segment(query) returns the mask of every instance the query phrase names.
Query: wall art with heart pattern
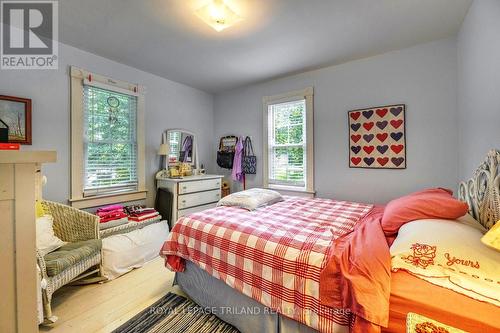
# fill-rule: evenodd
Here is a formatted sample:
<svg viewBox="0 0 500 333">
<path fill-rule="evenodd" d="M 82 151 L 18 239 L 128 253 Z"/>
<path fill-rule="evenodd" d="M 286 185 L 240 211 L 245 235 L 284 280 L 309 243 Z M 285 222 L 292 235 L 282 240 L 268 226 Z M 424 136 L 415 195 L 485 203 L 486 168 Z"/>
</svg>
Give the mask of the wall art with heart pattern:
<svg viewBox="0 0 500 333">
<path fill-rule="evenodd" d="M 355 110 L 348 112 L 349 135 L 349 167 L 354 168 L 405 169 L 406 163 L 405 111 L 406 107 L 403 103 L 398 105 L 394 105 Z"/>
</svg>

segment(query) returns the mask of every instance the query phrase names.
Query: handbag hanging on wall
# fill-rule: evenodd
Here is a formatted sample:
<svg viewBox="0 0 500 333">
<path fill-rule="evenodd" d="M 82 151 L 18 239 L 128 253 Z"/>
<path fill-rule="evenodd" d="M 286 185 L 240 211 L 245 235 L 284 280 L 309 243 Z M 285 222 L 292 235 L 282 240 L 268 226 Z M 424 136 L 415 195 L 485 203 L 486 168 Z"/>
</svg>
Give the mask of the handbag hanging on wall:
<svg viewBox="0 0 500 333">
<path fill-rule="evenodd" d="M 220 138 L 219 146 L 219 150 L 217 152 L 217 163 L 219 167 L 227 169 L 232 169 L 235 152 L 235 147 L 238 140 L 237 136 L 226 136 Z"/>
<path fill-rule="evenodd" d="M 244 141 L 242 168 L 244 174 L 256 174 L 257 160 L 253 150 L 253 147 L 251 139 L 248 135 Z"/>
</svg>

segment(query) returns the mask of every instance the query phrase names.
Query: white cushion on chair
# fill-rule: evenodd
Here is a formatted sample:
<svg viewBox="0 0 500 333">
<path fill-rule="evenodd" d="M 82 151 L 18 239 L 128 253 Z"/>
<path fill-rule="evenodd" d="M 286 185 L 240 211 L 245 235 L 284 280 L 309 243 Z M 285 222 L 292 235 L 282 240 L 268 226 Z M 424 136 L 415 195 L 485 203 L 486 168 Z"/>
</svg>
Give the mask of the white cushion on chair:
<svg viewBox="0 0 500 333">
<path fill-rule="evenodd" d="M 53 217 L 49 215 L 45 215 L 36 219 L 36 243 L 38 251 L 40 252 L 42 256 L 55 250 L 66 244 L 65 242 L 60 239 L 54 234 L 53 225 Z"/>
</svg>

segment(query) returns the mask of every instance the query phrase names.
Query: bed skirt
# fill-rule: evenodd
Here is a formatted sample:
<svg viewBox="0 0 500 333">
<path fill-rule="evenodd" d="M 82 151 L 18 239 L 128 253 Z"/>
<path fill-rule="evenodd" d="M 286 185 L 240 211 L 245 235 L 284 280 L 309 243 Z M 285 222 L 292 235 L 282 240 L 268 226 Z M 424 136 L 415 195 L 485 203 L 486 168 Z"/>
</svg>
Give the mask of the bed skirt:
<svg viewBox="0 0 500 333">
<path fill-rule="evenodd" d="M 285 317 L 266 307 L 260 303 L 230 287 L 222 281 L 211 276 L 205 271 L 187 260 L 184 272 L 176 273 L 176 282 L 185 293 L 195 302 L 221 319 L 237 328 L 243 333 L 253 333 L 257 332 L 276 333 L 315 333 L 317 331 L 298 322 L 292 319 Z M 349 332 L 347 326 L 345 332 Z"/>
</svg>

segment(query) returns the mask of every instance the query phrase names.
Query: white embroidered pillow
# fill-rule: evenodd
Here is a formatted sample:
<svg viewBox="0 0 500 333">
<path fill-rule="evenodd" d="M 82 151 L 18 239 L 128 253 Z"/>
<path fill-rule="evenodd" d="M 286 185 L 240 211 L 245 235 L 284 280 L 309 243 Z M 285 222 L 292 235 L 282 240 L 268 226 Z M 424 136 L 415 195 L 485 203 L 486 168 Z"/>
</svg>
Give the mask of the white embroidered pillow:
<svg viewBox="0 0 500 333">
<path fill-rule="evenodd" d="M 53 227 L 53 217 L 49 215 L 45 215 L 36 219 L 36 245 L 38 250 L 42 256 L 55 250 L 66 244 L 54 234 Z"/>
<path fill-rule="evenodd" d="M 270 205 L 278 202 L 283 201 L 281 194 L 275 191 L 266 189 L 256 188 L 251 189 L 231 194 L 223 198 L 218 202 L 217 206 L 233 206 L 249 210 L 251 211 L 265 205 Z"/>
<path fill-rule="evenodd" d="M 483 235 L 481 231 L 470 226 L 451 220 L 436 220 L 430 219 L 411 222 L 400 228 L 398 235 L 391 247 L 392 267 L 394 271 L 402 269 L 434 284 L 448 288 L 477 299 L 489 302 L 496 305 L 500 305 L 500 253 L 485 246 L 480 240 Z"/>
</svg>

